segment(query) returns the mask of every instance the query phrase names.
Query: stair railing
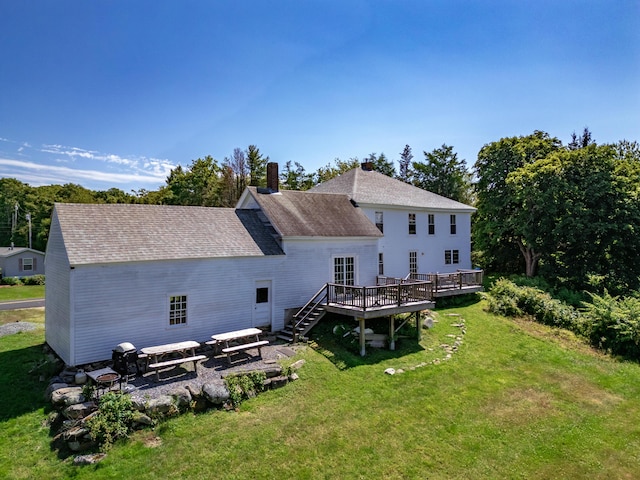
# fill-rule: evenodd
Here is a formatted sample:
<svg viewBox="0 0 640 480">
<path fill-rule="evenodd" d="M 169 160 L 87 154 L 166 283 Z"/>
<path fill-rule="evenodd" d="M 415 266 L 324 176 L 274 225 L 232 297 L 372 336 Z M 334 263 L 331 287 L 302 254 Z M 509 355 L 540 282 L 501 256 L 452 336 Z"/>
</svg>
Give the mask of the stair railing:
<svg viewBox="0 0 640 480">
<path fill-rule="evenodd" d="M 293 343 L 297 343 L 298 332 L 298 328 L 317 308 L 321 303 L 327 299 L 328 295 L 328 284 L 325 284 L 319 291 L 315 293 L 305 305 L 293 316 L 292 329 Z M 309 310 L 305 313 L 303 312 L 307 309 Z"/>
</svg>

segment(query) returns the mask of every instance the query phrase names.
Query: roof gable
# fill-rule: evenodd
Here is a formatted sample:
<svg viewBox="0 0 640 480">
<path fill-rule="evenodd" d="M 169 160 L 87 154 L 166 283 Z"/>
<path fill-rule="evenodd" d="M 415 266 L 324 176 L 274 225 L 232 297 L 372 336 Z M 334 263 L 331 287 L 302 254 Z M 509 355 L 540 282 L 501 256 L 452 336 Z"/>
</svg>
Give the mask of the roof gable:
<svg viewBox="0 0 640 480">
<path fill-rule="evenodd" d="M 358 203 L 363 204 L 432 209 L 437 210 L 454 210 L 462 212 L 474 212 L 475 208 L 408 184 L 375 171 L 364 170 L 358 167 L 312 188 L 308 192 L 322 193 L 345 194 Z"/>
<path fill-rule="evenodd" d="M 24 253 L 32 253 L 38 255 L 44 255 L 44 252 L 43 252 L 26 247 L 0 247 L 0 257 L 8 257 L 19 254 Z"/>
<path fill-rule="evenodd" d="M 263 212 L 280 235 L 287 237 L 380 237 L 381 233 L 359 208 L 355 207 L 346 195 L 331 195 L 298 191 L 285 190 L 275 193 L 259 193 L 255 187 L 248 187 L 248 191 Z"/>
<path fill-rule="evenodd" d="M 54 205 L 69 260 L 71 265 L 159 260 L 282 255 L 282 251 L 271 234 L 253 211 L 238 211 L 228 208 L 123 204 L 61 204 Z"/>
</svg>

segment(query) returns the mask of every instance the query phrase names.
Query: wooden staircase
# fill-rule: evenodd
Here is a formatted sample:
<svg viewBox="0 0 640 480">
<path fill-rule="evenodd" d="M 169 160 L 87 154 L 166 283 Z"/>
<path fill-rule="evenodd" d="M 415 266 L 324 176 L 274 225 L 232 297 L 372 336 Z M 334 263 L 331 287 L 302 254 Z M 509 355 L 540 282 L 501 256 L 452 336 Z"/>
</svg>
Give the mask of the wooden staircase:
<svg viewBox="0 0 640 480">
<path fill-rule="evenodd" d="M 305 336 L 322 318 L 327 313 L 322 304 L 327 300 L 327 289 L 325 285 L 295 314 L 291 322 L 284 327 L 284 329 L 277 334 L 277 338 L 284 340 L 291 343 L 296 343 L 299 338 Z"/>
</svg>

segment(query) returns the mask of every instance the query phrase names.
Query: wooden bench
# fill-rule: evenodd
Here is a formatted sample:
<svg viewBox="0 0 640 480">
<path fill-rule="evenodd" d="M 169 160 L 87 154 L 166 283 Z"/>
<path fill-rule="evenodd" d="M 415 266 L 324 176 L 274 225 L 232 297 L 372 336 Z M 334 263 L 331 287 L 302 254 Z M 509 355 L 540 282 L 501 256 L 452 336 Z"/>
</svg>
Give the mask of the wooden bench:
<svg viewBox="0 0 640 480">
<path fill-rule="evenodd" d="M 159 382 L 159 369 L 165 367 L 182 364 L 188 362 L 194 362 L 194 369 L 197 374 L 196 362 L 207 358 L 207 355 L 196 355 L 188 357 L 171 359 L 155 363 L 149 364 L 148 367 L 155 370 L 156 378 Z"/>
<path fill-rule="evenodd" d="M 253 348 L 257 348 L 259 356 L 262 358 L 261 347 L 270 343 L 268 340 L 260 340 L 262 341 L 257 341 L 249 343 L 245 343 L 237 345 L 224 348 L 222 350 L 223 353 L 227 354 L 228 363 L 231 365 L 231 353 L 247 350 Z"/>
</svg>

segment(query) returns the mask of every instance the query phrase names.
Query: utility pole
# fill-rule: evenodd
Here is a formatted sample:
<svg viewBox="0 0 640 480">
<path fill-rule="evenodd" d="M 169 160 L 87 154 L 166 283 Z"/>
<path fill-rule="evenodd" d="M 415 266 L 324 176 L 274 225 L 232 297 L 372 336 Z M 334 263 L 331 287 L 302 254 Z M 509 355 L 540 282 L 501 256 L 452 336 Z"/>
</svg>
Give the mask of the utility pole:
<svg viewBox="0 0 640 480">
<path fill-rule="evenodd" d="M 31 218 L 31 214 L 29 213 L 26 214 L 26 218 L 28 221 L 28 227 L 29 245 L 30 250 L 32 247 L 32 239 Z"/>
<path fill-rule="evenodd" d="M 14 212 L 12 218 L 12 234 L 14 233 L 17 228 L 18 212 L 19 206 L 18 202 L 15 203 Z"/>
</svg>

